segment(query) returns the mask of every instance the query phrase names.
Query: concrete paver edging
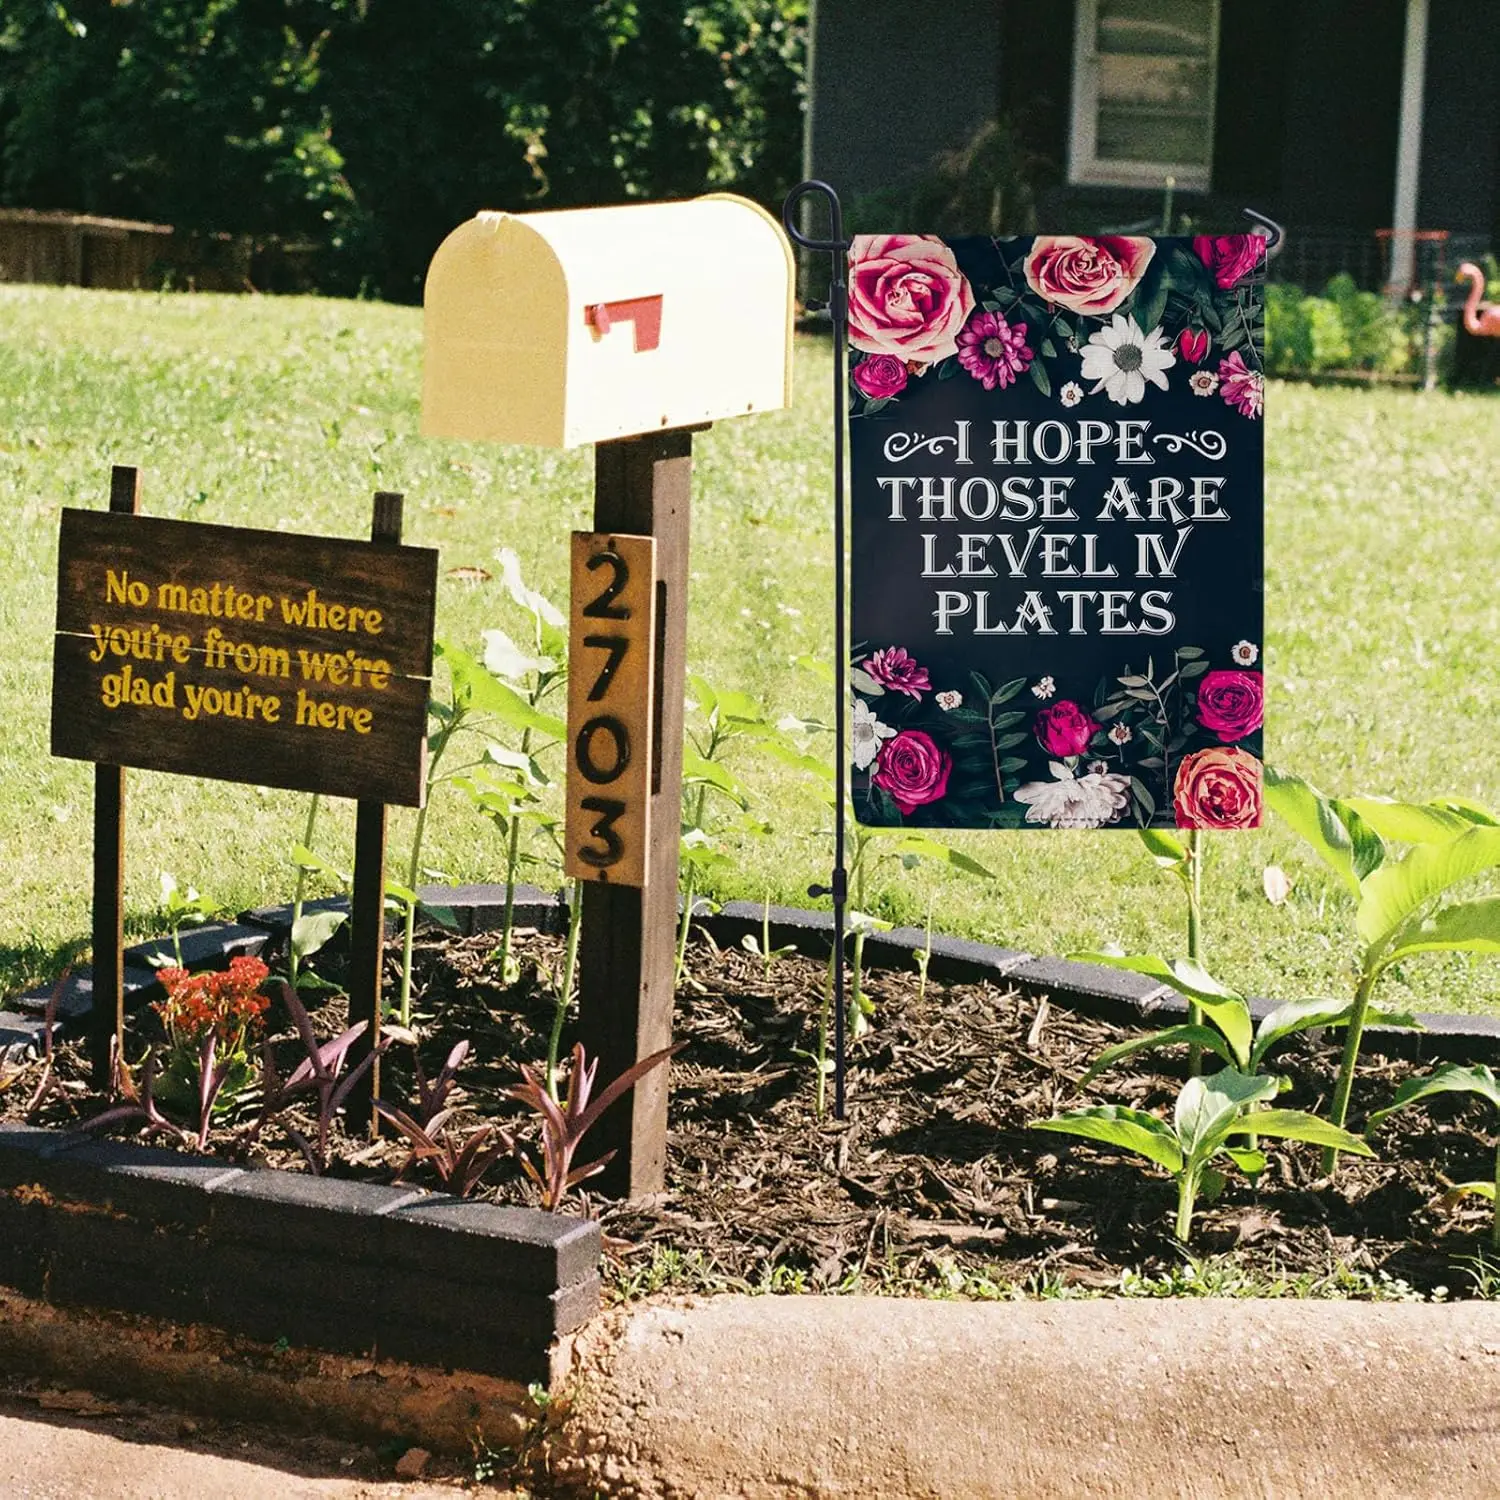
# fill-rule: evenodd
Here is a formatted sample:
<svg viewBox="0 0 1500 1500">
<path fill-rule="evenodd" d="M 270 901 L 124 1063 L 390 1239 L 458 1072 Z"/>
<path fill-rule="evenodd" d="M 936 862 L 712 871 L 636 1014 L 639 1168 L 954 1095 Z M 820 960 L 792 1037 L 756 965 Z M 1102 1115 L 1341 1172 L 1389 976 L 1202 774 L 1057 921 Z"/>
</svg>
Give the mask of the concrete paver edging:
<svg viewBox="0 0 1500 1500">
<path fill-rule="evenodd" d="M 1088 1497 L 1262 1497 L 1279 1500 L 1358 1494 L 1362 1500 L 1500 1494 L 1500 1306 L 1193 1299 L 974 1304 L 895 1299 L 727 1296 L 647 1306 L 599 1325 L 585 1338 L 576 1395 L 554 1470 L 577 1493 L 640 1497 L 817 1497 L 1084 1500 Z"/>
</svg>

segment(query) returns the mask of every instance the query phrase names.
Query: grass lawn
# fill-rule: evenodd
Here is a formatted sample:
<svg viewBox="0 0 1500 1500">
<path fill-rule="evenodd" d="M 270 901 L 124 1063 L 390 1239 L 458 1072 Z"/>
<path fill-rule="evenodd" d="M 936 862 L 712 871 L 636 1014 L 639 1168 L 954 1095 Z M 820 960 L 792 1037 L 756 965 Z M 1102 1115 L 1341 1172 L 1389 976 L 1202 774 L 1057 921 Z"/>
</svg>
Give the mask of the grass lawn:
<svg viewBox="0 0 1500 1500">
<path fill-rule="evenodd" d="M 47 727 L 58 517 L 61 506 L 104 507 L 111 462 L 141 465 L 147 513 L 186 519 L 363 537 L 374 488 L 407 494 L 406 540 L 442 549 L 438 635 L 472 649 L 492 625 L 521 634 L 523 621 L 495 581 L 472 581 L 503 545 L 518 551 L 530 580 L 564 602 L 569 530 L 589 525 L 592 455 L 428 441 L 417 436 L 421 315 L 412 308 L 320 300 L 138 295 L 0 286 L 0 507 L 9 531 L 0 569 L 0 989 L 47 975 L 60 951 L 88 936 L 90 768 L 49 757 Z M 1500 705 L 1497 471 L 1500 398 L 1274 386 L 1268 405 L 1267 757 L 1329 790 L 1421 797 L 1454 792 L 1500 803 L 1500 767 L 1488 750 Z M 831 657 L 828 344 L 811 339 L 799 346 L 795 411 L 723 424 L 697 439 L 689 664 L 712 682 L 751 691 L 774 712 L 829 716 L 823 688 L 794 657 Z M 882 915 L 920 923 L 933 899 L 936 927 L 1047 953 L 1117 941 L 1131 949 L 1182 950 L 1175 885 L 1158 877 L 1132 834 L 1039 832 L 958 836 L 954 841 L 995 871 L 993 883 L 885 864 L 876 880 Z M 127 902 L 132 932 L 156 930 L 162 869 L 230 909 L 286 896 L 306 799 L 287 793 L 133 771 L 128 779 Z M 1353 906 L 1281 826 L 1213 839 L 1208 877 L 1208 959 L 1225 980 L 1281 998 L 1347 991 Z M 774 832 L 745 842 L 715 894 L 800 902 L 807 882 L 827 876 L 826 820 L 807 788 L 776 769 L 742 767 Z M 495 878 L 502 868 L 500 837 L 445 788 L 430 814 L 426 866 L 455 881 Z M 1381 993 L 1435 1009 L 1500 1011 L 1500 963 L 1450 958 L 1412 964 Z M 319 851 L 348 868 L 353 807 L 340 804 L 324 821 Z M 1273 908 L 1261 892 L 1261 871 L 1279 862 L 1295 881 L 1289 901 Z M 392 814 L 393 875 L 404 867 L 412 815 Z"/>
</svg>

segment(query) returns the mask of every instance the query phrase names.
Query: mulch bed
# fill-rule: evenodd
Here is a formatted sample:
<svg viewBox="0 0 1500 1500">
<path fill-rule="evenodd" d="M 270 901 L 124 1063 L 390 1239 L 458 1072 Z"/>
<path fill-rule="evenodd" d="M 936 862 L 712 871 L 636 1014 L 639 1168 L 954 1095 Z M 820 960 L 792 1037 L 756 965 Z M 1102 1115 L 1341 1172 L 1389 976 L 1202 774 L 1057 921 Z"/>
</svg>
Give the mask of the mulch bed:
<svg viewBox="0 0 1500 1500">
<path fill-rule="evenodd" d="M 701 943 L 690 950 L 689 981 L 678 994 L 677 1035 L 688 1044 L 674 1062 L 667 1190 L 647 1203 L 574 1202 L 602 1220 L 614 1286 L 625 1294 L 671 1286 L 984 1292 L 991 1285 L 1115 1287 L 1124 1273 L 1161 1274 L 1183 1266 L 1184 1253 L 1171 1234 L 1175 1189 L 1156 1168 L 1141 1168 L 1105 1148 L 1027 1129 L 1030 1123 L 1076 1104 L 1105 1101 L 1168 1112 L 1186 1067 L 1182 1049 L 1123 1063 L 1082 1095 L 1077 1083 L 1097 1053 L 1126 1034 L 1118 1027 L 987 985 L 920 984 L 915 973 L 884 971 L 866 976 L 876 1010 L 874 1029 L 852 1048 L 846 1121 L 815 1115 L 813 1048 L 824 966 L 800 957 L 782 957 L 767 971 L 758 957 Z M 1230 1253 L 1235 1267 L 1254 1277 L 1329 1277 L 1346 1268 L 1462 1297 L 1475 1289 L 1463 1266 L 1488 1246 L 1488 1205 L 1445 1211 L 1432 1206 L 1442 1184 L 1490 1175 L 1495 1145 L 1481 1107 L 1454 1096 L 1408 1111 L 1379 1135 L 1377 1162 L 1345 1157 L 1333 1183 L 1321 1178 L 1316 1148 L 1270 1143 L 1271 1164 L 1256 1186 L 1235 1173 L 1217 1203 L 1201 1205 L 1191 1248 L 1196 1255 Z M 519 1112 L 503 1095 L 521 1062 L 542 1059 L 553 1012 L 548 977 L 561 969 L 561 942 L 530 934 L 520 939 L 521 981 L 499 983 L 493 934 L 459 940 L 432 934 L 418 941 L 417 987 L 429 1073 L 461 1036 L 474 1045 L 461 1077 L 460 1124 Z M 1338 1036 L 1308 1034 L 1276 1053 L 1275 1065 L 1291 1082 L 1277 1104 L 1325 1112 L 1338 1060 Z M 72 1125 L 98 1111 L 74 1047 L 61 1048 L 57 1087 L 34 1117 L 37 1124 Z M 339 1140 L 333 1173 L 389 1179 L 407 1154 L 399 1141 Z M 1387 1102 L 1413 1065 L 1372 1056 L 1361 1067 L 1350 1124 Z M 526 1179 L 506 1160 L 479 1196 L 533 1202 Z M 405 1105 L 411 1076 L 409 1052 L 398 1047 L 385 1064 L 384 1096 Z M 273 1124 L 253 1159 L 284 1168 L 301 1165 L 301 1155 Z M 0 1111 L 17 1116 L 36 1078 L 35 1064 L 0 1095 Z M 319 1031 L 332 1034 L 343 1021 L 341 999 L 317 1012 Z M 280 1019 L 288 1067 L 296 1058 L 294 1034 Z M 146 1014 L 131 1023 L 143 1038 L 151 1022 Z"/>
</svg>

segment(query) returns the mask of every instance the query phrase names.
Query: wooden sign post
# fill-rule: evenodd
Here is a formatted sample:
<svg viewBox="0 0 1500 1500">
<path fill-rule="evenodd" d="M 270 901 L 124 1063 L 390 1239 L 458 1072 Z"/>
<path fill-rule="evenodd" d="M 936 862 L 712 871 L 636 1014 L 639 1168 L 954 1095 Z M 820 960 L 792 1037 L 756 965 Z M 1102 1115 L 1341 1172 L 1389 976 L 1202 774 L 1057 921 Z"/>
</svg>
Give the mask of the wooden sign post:
<svg viewBox="0 0 1500 1500">
<path fill-rule="evenodd" d="M 110 1042 L 123 1024 L 121 985 L 124 766 L 358 798 L 351 1015 L 371 1022 L 359 1048 L 373 1047 L 378 1031 L 385 804 L 422 805 L 436 588 L 437 552 L 400 546 L 401 496 L 377 494 L 371 543 L 165 520 L 137 515 L 138 471 L 115 468 L 109 513 L 65 509 L 60 534 L 51 734 L 53 754 L 96 762 L 94 920 L 95 1005 L 91 1052 L 97 1083 L 108 1083 Z"/>
<path fill-rule="evenodd" d="M 600 1084 L 671 1042 L 678 886 L 692 431 L 675 429 L 596 445 L 594 534 L 576 534 L 570 659 L 568 872 L 583 879 L 583 921 L 579 955 L 580 1035 L 589 1057 L 598 1059 Z M 657 1067 L 599 1120 L 596 1149 L 618 1152 L 598 1182 L 602 1191 L 632 1198 L 660 1190 L 664 1183 L 668 1088 L 667 1067 Z M 602 706 L 617 705 L 617 728 L 599 729 Z M 602 671 L 624 646 L 614 678 L 601 684 Z"/>
</svg>

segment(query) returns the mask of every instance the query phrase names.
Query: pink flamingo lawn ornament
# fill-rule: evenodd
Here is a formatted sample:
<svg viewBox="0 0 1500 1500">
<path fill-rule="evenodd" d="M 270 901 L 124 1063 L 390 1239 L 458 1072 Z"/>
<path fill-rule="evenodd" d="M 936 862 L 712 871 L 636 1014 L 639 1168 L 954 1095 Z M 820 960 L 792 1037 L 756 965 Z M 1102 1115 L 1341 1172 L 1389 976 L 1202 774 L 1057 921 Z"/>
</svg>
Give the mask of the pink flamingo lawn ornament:
<svg viewBox="0 0 1500 1500">
<path fill-rule="evenodd" d="M 1500 304 L 1480 302 L 1487 282 L 1482 269 L 1473 263 L 1465 262 L 1459 266 L 1456 275 L 1459 280 L 1470 280 L 1471 288 L 1463 310 L 1463 324 L 1467 332 L 1475 336 L 1500 338 Z"/>
</svg>

